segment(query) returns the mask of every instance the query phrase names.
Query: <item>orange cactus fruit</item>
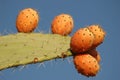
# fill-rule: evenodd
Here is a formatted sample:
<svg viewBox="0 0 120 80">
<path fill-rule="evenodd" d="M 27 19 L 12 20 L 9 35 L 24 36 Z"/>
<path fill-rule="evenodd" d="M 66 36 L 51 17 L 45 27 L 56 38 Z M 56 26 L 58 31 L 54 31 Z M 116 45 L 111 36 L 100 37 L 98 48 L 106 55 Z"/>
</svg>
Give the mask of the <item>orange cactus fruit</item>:
<svg viewBox="0 0 120 80">
<path fill-rule="evenodd" d="M 72 31 L 74 26 L 73 19 L 71 15 L 67 14 L 61 14 L 57 16 L 53 19 L 51 26 L 51 29 L 53 34 L 59 34 L 65 36 L 69 35 Z"/>
<path fill-rule="evenodd" d="M 88 29 L 94 34 L 94 37 L 93 48 L 95 48 L 99 45 L 104 41 L 104 38 L 106 34 L 105 32 L 100 25 L 90 25 L 89 27 L 88 25 Z"/>
<path fill-rule="evenodd" d="M 99 53 L 96 49 L 91 49 L 93 50 L 89 50 L 88 53 L 96 59 L 99 64 L 101 60 L 101 57 Z"/>
<path fill-rule="evenodd" d="M 85 76 L 90 77 L 96 76 L 96 75 L 99 71 L 100 70 L 100 66 L 97 61 L 94 57 L 87 53 L 83 54 L 79 54 L 75 55 L 73 60 L 74 62 L 75 68 L 77 69 L 78 73 L 80 73 Z"/>
<path fill-rule="evenodd" d="M 82 28 L 80 29 L 74 33 L 72 37 L 71 38 L 70 44 L 70 48 L 73 53 L 73 54 L 82 53 L 83 53 L 89 50 L 89 48 L 90 50 L 93 43 L 94 37 L 94 36 L 91 31 L 90 32 L 88 28 Z"/>
<path fill-rule="evenodd" d="M 38 25 L 39 20 L 39 16 L 37 11 L 31 8 L 27 8 L 22 10 L 21 10 L 18 15 L 16 21 L 16 27 L 18 31 L 19 32 L 28 33 L 34 31 L 34 30 Z"/>
</svg>

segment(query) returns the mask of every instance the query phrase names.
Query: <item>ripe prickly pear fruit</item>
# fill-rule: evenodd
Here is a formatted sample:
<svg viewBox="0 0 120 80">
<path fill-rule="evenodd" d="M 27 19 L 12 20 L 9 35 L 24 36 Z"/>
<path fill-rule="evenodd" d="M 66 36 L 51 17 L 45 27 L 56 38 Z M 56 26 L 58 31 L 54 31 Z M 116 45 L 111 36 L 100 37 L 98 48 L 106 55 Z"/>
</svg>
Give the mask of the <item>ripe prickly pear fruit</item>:
<svg viewBox="0 0 120 80">
<path fill-rule="evenodd" d="M 80 74 L 87 76 L 88 77 L 92 76 L 90 77 L 97 76 L 95 75 L 99 72 L 100 66 L 97 61 L 94 57 L 87 53 L 83 54 L 79 54 L 75 55 L 73 61 L 74 59 L 74 63 L 76 70 L 77 68 L 78 73 L 82 73 Z"/>
<path fill-rule="evenodd" d="M 94 34 L 94 39 L 93 46 L 91 47 L 95 48 L 99 45 L 104 41 L 104 38 L 106 33 L 105 32 L 100 25 L 91 25 L 87 27 L 89 28 L 88 29 Z"/>
<path fill-rule="evenodd" d="M 39 16 L 37 11 L 31 8 L 27 8 L 22 10 L 21 10 L 18 15 L 16 21 L 16 27 L 18 31 L 18 32 L 22 32 L 27 33 L 31 32 L 37 27 L 39 20 Z"/>
<path fill-rule="evenodd" d="M 94 36 L 92 32 L 88 30 L 90 29 L 87 28 L 82 28 L 80 29 L 74 33 L 74 34 L 71 39 L 70 44 L 70 48 L 73 53 L 73 54 L 82 53 L 88 51 L 90 48 L 91 50 L 92 43 L 93 45 Z"/>
<path fill-rule="evenodd" d="M 96 49 L 92 49 L 87 52 L 96 59 L 99 64 L 101 60 L 101 57 L 97 50 Z"/>
<path fill-rule="evenodd" d="M 51 29 L 53 34 L 59 34 L 64 36 L 68 35 L 72 32 L 74 25 L 73 21 L 72 16 L 71 16 L 68 14 L 61 14 L 57 16 L 53 19 L 51 26 Z"/>
</svg>

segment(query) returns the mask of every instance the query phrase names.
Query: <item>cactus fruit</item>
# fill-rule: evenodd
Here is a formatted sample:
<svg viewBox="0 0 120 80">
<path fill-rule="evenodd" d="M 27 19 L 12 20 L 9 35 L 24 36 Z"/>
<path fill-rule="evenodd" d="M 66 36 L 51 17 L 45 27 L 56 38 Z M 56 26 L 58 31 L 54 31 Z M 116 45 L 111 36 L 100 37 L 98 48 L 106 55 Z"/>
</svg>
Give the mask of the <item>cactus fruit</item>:
<svg viewBox="0 0 120 80">
<path fill-rule="evenodd" d="M 81 74 L 86 76 L 88 77 L 92 76 L 96 76 L 96 75 L 98 72 L 100 68 L 100 65 L 99 64 L 101 60 L 101 56 L 100 55 L 96 49 L 96 47 L 102 43 L 104 39 L 106 33 L 105 32 L 99 25 L 92 25 L 85 28 L 82 28 L 75 32 L 73 36 L 71 38 L 70 45 L 70 49 L 73 53 L 73 59 L 76 70 L 77 68 L 78 73 L 82 73 Z"/>
<path fill-rule="evenodd" d="M 70 34 L 71 33 L 74 26 L 72 17 L 68 14 L 61 14 L 57 16 L 53 19 L 51 26 L 51 29 L 53 34 L 59 34 L 65 36 Z"/>
<path fill-rule="evenodd" d="M 99 64 L 101 60 L 101 57 L 97 50 L 95 49 L 93 49 L 87 52 L 96 59 Z"/>
<path fill-rule="evenodd" d="M 104 38 L 106 33 L 105 32 L 101 27 L 100 25 L 92 25 L 88 26 L 88 28 L 94 35 L 93 48 L 95 48 L 103 42 Z"/>
<path fill-rule="evenodd" d="M 37 27 L 39 20 L 39 16 L 36 10 L 35 10 L 31 8 L 28 8 L 21 10 L 18 15 L 16 21 L 16 27 L 18 31 L 18 32 L 22 32 L 27 33 L 31 32 Z"/>
<path fill-rule="evenodd" d="M 75 55 L 73 61 L 74 59 L 75 68 L 77 69 L 78 73 L 82 73 L 80 74 L 87 76 L 88 77 L 92 76 L 90 77 L 97 76 L 95 75 L 99 72 L 100 66 L 97 61 L 94 57 L 87 53 L 83 54 L 79 54 Z"/>
<path fill-rule="evenodd" d="M 71 51 L 75 54 L 78 53 L 82 53 L 88 51 L 91 47 L 93 43 L 94 38 L 94 34 L 93 36 L 92 32 L 88 31 L 90 30 L 86 28 L 82 28 L 80 29 L 74 33 L 74 34 L 71 39 L 70 46 Z"/>
</svg>

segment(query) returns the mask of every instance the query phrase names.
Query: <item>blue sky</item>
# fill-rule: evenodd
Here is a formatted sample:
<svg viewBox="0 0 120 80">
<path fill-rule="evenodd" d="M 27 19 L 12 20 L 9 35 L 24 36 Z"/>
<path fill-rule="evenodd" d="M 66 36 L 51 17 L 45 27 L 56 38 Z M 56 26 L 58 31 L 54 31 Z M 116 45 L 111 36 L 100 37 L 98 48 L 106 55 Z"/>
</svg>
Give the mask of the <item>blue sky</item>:
<svg viewBox="0 0 120 80">
<path fill-rule="evenodd" d="M 15 24 L 16 17 L 19 11 L 23 9 L 28 7 L 36 9 L 39 12 L 40 16 L 40 20 L 37 31 L 38 29 L 47 33 L 48 33 L 51 25 L 51 23 L 54 17 L 62 13 L 66 13 L 71 15 L 73 17 L 74 21 L 74 29 L 71 35 L 78 29 L 92 24 L 100 24 L 106 32 L 107 34 L 104 43 L 97 48 L 102 58 L 101 65 L 101 69 L 97 76 L 92 78 L 88 78 L 83 76 L 80 74 L 78 74 L 72 62 L 69 64 L 66 58 L 63 62 L 60 58 L 60 60 L 56 60 L 50 61 L 44 63 L 45 67 L 43 66 L 39 67 L 39 64 L 32 65 L 28 65 L 28 67 L 21 70 L 20 71 L 20 67 L 16 69 L 11 69 L 3 70 L 0 74 L 0 80 L 49 80 L 116 80 L 120 79 L 119 75 L 120 73 L 120 69 L 119 71 L 120 65 L 119 59 L 120 55 L 119 51 L 120 39 L 119 35 L 120 33 L 120 1 L 118 0 L 69 0 L 8 0 L 0 0 L 0 33 L 2 34 L 15 33 L 17 32 Z M 68 58 L 72 60 L 72 57 Z"/>
</svg>

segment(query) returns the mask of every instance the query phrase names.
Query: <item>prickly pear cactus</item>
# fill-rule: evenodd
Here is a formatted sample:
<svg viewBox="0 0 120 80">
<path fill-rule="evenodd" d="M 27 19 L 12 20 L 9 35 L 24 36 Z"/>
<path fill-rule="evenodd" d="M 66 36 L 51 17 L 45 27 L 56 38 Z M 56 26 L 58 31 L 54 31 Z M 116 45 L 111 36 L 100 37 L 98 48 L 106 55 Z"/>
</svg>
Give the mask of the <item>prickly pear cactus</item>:
<svg viewBox="0 0 120 80">
<path fill-rule="evenodd" d="M 31 64 L 34 63 L 41 62 L 57 58 L 62 58 L 62 54 L 64 53 L 64 55 L 69 56 L 71 56 L 72 55 L 69 49 L 70 48 L 69 43 L 70 45 L 70 37 L 68 36 L 63 36 L 55 34 L 50 34 L 34 33 L 27 33 L 29 34 L 23 33 L 18 33 L 16 34 L 12 34 L 8 35 L 0 36 L 0 70 L 7 69 L 5 68 L 15 67 L 21 65 Z"/>
</svg>

